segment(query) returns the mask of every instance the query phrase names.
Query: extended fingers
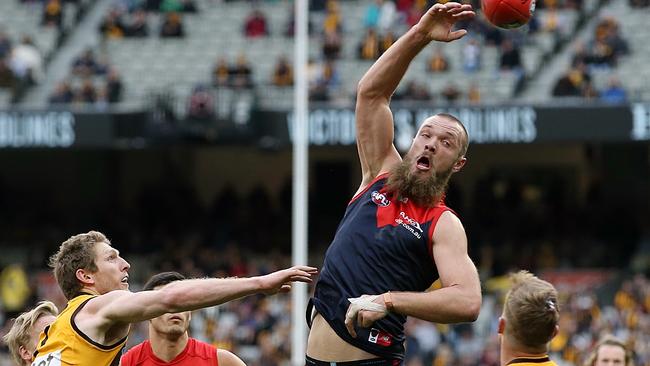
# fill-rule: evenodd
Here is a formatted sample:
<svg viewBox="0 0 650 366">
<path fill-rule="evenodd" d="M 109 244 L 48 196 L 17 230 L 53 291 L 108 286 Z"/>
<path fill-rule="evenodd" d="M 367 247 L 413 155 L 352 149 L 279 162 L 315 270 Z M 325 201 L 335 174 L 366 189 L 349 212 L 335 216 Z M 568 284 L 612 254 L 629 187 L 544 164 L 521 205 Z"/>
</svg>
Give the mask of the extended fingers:
<svg viewBox="0 0 650 366">
<path fill-rule="evenodd" d="M 346 328 L 351 336 L 356 338 L 357 335 L 356 332 L 354 324 L 357 316 L 357 311 L 354 310 L 352 306 L 351 305 L 346 313 L 345 324 Z"/>
<path fill-rule="evenodd" d="M 461 29 L 449 33 L 449 39 L 450 41 L 457 40 L 463 37 L 467 34 L 467 30 L 463 29 Z"/>
<path fill-rule="evenodd" d="M 313 280 L 310 276 L 306 275 L 293 275 L 290 277 L 290 281 L 294 281 L 308 283 L 312 283 L 313 281 Z"/>
<path fill-rule="evenodd" d="M 475 12 L 470 10 L 471 11 L 463 11 L 453 14 L 453 16 L 456 21 L 460 20 L 464 20 L 472 18 L 476 15 Z"/>
<path fill-rule="evenodd" d="M 297 269 L 309 272 L 316 272 L 319 270 L 315 267 L 314 267 L 303 265 L 297 265 L 292 267 L 293 269 Z"/>
</svg>

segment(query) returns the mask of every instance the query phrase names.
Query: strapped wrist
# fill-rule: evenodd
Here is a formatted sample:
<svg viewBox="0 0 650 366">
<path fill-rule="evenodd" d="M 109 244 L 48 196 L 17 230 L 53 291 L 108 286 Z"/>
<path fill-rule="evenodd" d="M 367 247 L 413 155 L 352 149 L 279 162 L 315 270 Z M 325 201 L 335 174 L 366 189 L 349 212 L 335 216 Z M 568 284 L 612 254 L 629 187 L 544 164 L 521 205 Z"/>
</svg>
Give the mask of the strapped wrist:
<svg viewBox="0 0 650 366">
<path fill-rule="evenodd" d="M 390 291 L 387 292 L 383 294 L 383 299 L 385 303 L 386 308 L 389 312 L 393 312 L 394 310 L 394 305 L 392 299 L 392 295 Z"/>
</svg>

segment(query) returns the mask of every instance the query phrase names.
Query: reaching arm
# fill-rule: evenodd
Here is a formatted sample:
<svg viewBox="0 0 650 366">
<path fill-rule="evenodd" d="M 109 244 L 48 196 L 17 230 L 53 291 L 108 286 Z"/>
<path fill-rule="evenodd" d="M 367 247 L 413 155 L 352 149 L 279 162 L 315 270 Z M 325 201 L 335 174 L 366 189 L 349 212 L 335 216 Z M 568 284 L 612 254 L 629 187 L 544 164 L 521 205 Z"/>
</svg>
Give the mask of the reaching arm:
<svg viewBox="0 0 650 366">
<path fill-rule="evenodd" d="M 258 293 L 271 294 L 288 291 L 291 287 L 290 283 L 295 281 L 311 283 L 311 276 L 317 273 L 316 268 L 304 266 L 297 266 L 262 276 L 249 278 L 193 279 L 173 282 L 159 290 L 145 291 L 134 293 L 126 291 L 113 291 L 95 298 L 88 303 L 82 310 L 84 317 L 93 317 L 98 328 L 110 327 L 114 323 L 131 323 L 151 319 L 166 313 L 172 313 L 195 310 L 201 308 L 218 305 L 239 298 Z"/>
<path fill-rule="evenodd" d="M 435 4 L 422 17 L 418 23 L 413 27 L 394 44 L 377 60 L 363 77 L 358 85 L 356 111 L 357 145 L 361 164 L 363 177 L 361 189 L 365 186 L 380 173 L 388 170 L 401 159 L 393 144 L 394 130 L 392 114 L 389 105 L 390 99 L 404 75 L 410 63 L 425 46 L 433 40 L 447 42 L 462 38 L 467 32 L 463 30 L 451 31 L 455 22 L 475 16 L 470 5 L 450 2 L 445 4 Z"/>
<path fill-rule="evenodd" d="M 482 298 L 479 278 L 476 268 L 467 253 L 467 241 L 464 229 L 459 219 L 450 212 L 446 212 L 441 215 L 433 234 L 433 255 L 443 288 L 427 292 L 390 292 L 392 307 L 389 311 L 438 323 L 449 323 L 468 322 L 476 320 L 480 310 Z M 386 316 L 387 312 L 360 310 L 357 314 L 346 319 L 346 325 L 350 333 L 355 336 L 354 323 L 366 328 L 376 321 Z M 376 297 L 374 302 L 386 308 L 386 295 Z"/>
</svg>

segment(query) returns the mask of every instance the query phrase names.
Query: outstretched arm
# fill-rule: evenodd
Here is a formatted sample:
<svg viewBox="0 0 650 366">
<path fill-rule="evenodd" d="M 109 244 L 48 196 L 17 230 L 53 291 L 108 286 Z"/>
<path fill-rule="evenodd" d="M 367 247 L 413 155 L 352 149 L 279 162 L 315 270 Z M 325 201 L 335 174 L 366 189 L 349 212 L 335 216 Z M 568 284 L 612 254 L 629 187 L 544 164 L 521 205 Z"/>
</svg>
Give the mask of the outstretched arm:
<svg viewBox="0 0 650 366">
<path fill-rule="evenodd" d="M 449 323 L 468 322 L 476 320 L 480 310 L 482 298 L 479 278 L 476 268 L 467 253 L 467 241 L 464 229 L 459 219 L 450 212 L 445 212 L 439 219 L 433 234 L 433 255 L 443 288 L 427 292 L 392 292 L 388 295 L 382 294 L 373 301 L 387 311 L 358 310 L 356 316 L 349 308 L 346 323 L 349 332 L 355 337 L 354 324 L 365 327 L 384 317 L 390 311 L 438 323 Z M 386 303 L 386 299 L 392 302 L 392 306 Z"/>
<path fill-rule="evenodd" d="M 432 41 L 450 42 L 461 38 L 468 32 L 464 30 L 452 31 L 452 27 L 457 21 L 470 18 L 474 16 L 471 5 L 450 2 L 445 4 L 434 4 L 422 17 L 418 23 L 413 27 L 394 44 L 377 60 L 363 77 L 358 85 L 356 111 L 357 144 L 362 170 L 363 179 L 360 190 L 379 174 L 389 170 L 394 164 L 400 161 L 400 156 L 393 144 L 394 130 L 392 114 L 389 107 L 389 101 L 411 62 L 424 47 Z"/>
<path fill-rule="evenodd" d="M 291 268 L 282 270 L 263 276 L 247 278 L 228 278 L 192 279 L 173 282 L 158 290 L 146 291 L 135 293 L 124 291 L 113 291 L 97 297 L 92 300 L 82 309 L 83 317 L 87 319 L 92 316 L 96 328 L 106 328 L 118 323 L 131 323 L 151 319 L 166 313 L 172 313 L 195 310 L 201 308 L 218 305 L 239 298 L 258 293 L 269 294 L 290 291 L 292 281 L 312 283 L 312 276 L 317 273 L 316 268 L 305 266 L 296 266 Z"/>
</svg>

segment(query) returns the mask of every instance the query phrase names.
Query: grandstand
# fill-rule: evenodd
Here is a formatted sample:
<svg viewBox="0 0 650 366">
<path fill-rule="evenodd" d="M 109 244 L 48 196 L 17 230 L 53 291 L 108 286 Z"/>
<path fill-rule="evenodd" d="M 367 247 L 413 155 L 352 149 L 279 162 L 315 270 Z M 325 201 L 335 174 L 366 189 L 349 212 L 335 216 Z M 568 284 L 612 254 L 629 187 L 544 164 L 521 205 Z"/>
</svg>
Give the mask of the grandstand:
<svg viewBox="0 0 650 366">
<path fill-rule="evenodd" d="M 3 335 L 14 316 L 43 298 L 65 303 L 46 265 L 47 256 L 70 234 L 95 229 L 105 231 L 132 266 L 132 289 L 138 290 L 150 274 L 173 269 L 191 277 L 256 275 L 290 264 L 292 80 L 276 85 L 273 73 L 281 56 L 293 59 L 292 0 L 197 0 L 193 1 L 83 0 L 1 0 L 0 5 L 0 258 L 0 317 Z M 439 48 L 446 67 L 430 72 L 434 45 L 417 56 L 394 97 L 397 148 L 409 144 L 416 123 L 435 111 L 450 111 L 466 123 L 472 140 L 467 168 L 452 179 L 447 201 L 462 217 L 469 239 L 470 255 L 479 269 L 484 291 L 482 314 L 476 323 L 446 326 L 410 319 L 407 325 L 408 366 L 498 366 L 498 346 L 494 331 L 507 272 L 525 267 L 554 283 L 562 294 L 561 334 L 551 343 L 551 356 L 562 366 L 579 366 L 599 336 L 610 331 L 633 347 L 637 366 L 650 366 L 650 66 L 648 0 L 540 0 L 533 24 L 516 31 L 496 31 L 479 16 L 467 25 L 470 36 Z M 382 50 L 371 43 L 369 58 L 362 53 L 367 26 L 372 23 L 382 41 L 389 31 L 400 36 L 413 21 L 412 9 L 398 9 L 388 26 L 369 16 L 373 0 L 311 1 L 309 57 L 311 112 L 309 264 L 319 266 L 351 194 L 358 188 L 360 171 L 354 144 L 354 105 L 357 82 Z M 252 297 L 194 314 L 191 335 L 234 352 L 251 365 L 289 365 L 290 352 L 290 297 L 282 295 L 268 298 Z M 591 54 L 604 24 L 627 49 L 601 63 Z M 31 37 L 41 63 L 14 59 L 11 52 L 25 35 Z M 146 338 L 146 326 L 138 325 L 130 336 L 129 347 Z M 624 92 L 604 97 L 613 77 L 619 80 Z M 557 84 L 572 72 L 581 72 L 578 84 Z M 11 365 L 4 344 L 0 350 L 0 366 Z M 254 9 L 266 20 L 246 25 Z M 334 32 L 327 50 L 323 49 L 328 28 Z"/>
</svg>

